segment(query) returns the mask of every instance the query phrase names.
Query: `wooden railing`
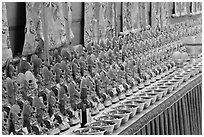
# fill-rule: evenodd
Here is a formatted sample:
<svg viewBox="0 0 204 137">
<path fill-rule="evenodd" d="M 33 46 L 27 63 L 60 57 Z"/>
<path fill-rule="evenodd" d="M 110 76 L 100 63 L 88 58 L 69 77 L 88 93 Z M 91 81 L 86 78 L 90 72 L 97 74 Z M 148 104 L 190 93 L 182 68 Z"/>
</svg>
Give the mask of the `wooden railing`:
<svg viewBox="0 0 204 137">
<path fill-rule="evenodd" d="M 200 74 L 195 77 L 190 79 L 187 83 L 182 84 L 176 91 L 170 94 L 165 97 L 160 101 L 151 106 L 140 114 L 137 115 L 130 120 L 124 125 L 123 125 L 113 133 L 115 134 L 124 134 L 129 135 L 133 134 L 140 135 L 201 135 L 202 133 L 202 74 Z"/>
</svg>

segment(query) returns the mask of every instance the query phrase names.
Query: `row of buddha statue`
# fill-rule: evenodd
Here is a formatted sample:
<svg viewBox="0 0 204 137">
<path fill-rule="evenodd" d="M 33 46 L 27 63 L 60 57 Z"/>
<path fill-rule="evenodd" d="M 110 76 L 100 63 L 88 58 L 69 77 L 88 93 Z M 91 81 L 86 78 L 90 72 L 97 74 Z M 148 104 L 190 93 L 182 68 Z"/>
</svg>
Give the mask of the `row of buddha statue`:
<svg viewBox="0 0 204 137">
<path fill-rule="evenodd" d="M 28 58 L 22 57 L 17 65 L 13 65 L 11 61 L 7 60 L 7 65 L 3 71 L 2 92 L 2 106 L 3 113 L 2 117 L 3 121 L 2 134 L 16 134 L 20 135 L 25 134 L 59 134 L 72 126 L 80 123 L 80 115 L 79 111 L 82 107 L 80 104 L 85 97 L 91 109 L 91 115 L 96 115 L 101 111 L 115 103 L 122 100 L 155 81 L 158 75 L 176 66 L 172 59 L 172 53 L 179 50 L 185 50 L 179 41 L 184 37 L 198 34 L 202 31 L 201 20 L 194 21 L 188 21 L 170 25 L 162 29 L 147 27 L 147 29 L 131 31 L 127 33 L 122 33 L 118 36 L 98 43 L 91 41 L 86 46 L 79 45 L 72 47 L 50 50 L 50 62 L 49 64 L 39 56 L 35 54 Z M 86 87 L 86 92 L 83 91 Z"/>
</svg>

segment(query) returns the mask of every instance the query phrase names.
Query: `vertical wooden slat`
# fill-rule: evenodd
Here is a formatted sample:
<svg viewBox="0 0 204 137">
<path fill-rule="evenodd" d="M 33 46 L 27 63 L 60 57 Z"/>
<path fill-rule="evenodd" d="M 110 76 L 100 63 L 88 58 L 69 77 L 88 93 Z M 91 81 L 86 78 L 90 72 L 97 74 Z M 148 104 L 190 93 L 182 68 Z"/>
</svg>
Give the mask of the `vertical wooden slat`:
<svg viewBox="0 0 204 137">
<path fill-rule="evenodd" d="M 196 90 L 194 89 L 193 88 L 192 95 L 192 99 L 193 103 L 192 101 L 193 107 L 193 113 L 194 123 L 193 123 L 195 128 L 194 135 L 197 135 L 197 128 L 198 130 L 197 125 L 197 123 L 198 119 L 197 121 L 196 110 L 196 102 L 195 104 L 196 100 L 195 102 L 196 98 L 195 100 L 195 94 Z"/>
<path fill-rule="evenodd" d="M 175 105 L 175 118 L 176 122 L 175 120 L 176 130 L 176 135 L 180 135 L 179 122 L 179 116 L 178 112 L 179 114 L 178 109 L 178 102 L 177 102 L 173 105 Z"/>
<path fill-rule="evenodd" d="M 197 133 L 198 135 L 200 130 L 199 127 L 200 120 L 199 122 L 200 119 L 198 110 L 199 110 L 198 102 L 199 100 L 197 94 L 198 90 L 198 86 L 196 86 L 195 89 L 194 97 L 195 99 L 195 104 L 196 108 L 195 111 L 196 117 L 197 121 L 196 119 L 197 131 Z"/>
<path fill-rule="evenodd" d="M 140 131 L 138 131 L 137 135 L 143 135 L 141 133 L 141 129 Z"/>
<path fill-rule="evenodd" d="M 179 124 L 179 131 L 181 135 L 184 135 L 184 121 L 183 117 L 184 119 L 182 111 L 182 107 L 183 103 L 182 105 L 181 101 L 180 99 L 177 103 L 178 109 L 179 122 L 178 120 Z"/>
<path fill-rule="evenodd" d="M 191 94 L 192 91 L 190 91 L 187 95 L 187 99 L 189 111 L 189 122 L 191 126 L 190 127 L 190 133 L 192 136 L 194 129 L 193 123 L 192 110 L 192 104 L 191 106 L 192 102 L 190 98 Z"/>
<path fill-rule="evenodd" d="M 168 120 L 168 116 L 167 116 L 169 112 L 168 109 L 164 111 L 164 130 L 165 128 L 164 133 L 165 135 L 169 135 L 168 130 L 169 132 L 169 128 L 168 124 L 169 126 Z"/>
<path fill-rule="evenodd" d="M 200 110 L 199 108 L 200 112 L 200 121 L 202 121 L 202 84 L 201 82 L 199 89 L 199 96 L 200 100 L 199 98 L 200 102 L 200 108 L 199 106 Z M 202 122 L 200 122 L 200 128 L 201 130 L 199 134 L 202 135 Z"/>
<path fill-rule="evenodd" d="M 192 135 L 195 135 L 196 130 L 195 123 L 194 111 L 195 107 L 194 109 L 193 98 L 193 94 L 194 90 L 193 89 L 190 93 L 189 99 L 191 103 L 190 104 L 191 110 L 192 124 L 191 122 L 192 126 Z"/>
<path fill-rule="evenodd" d="M 145 125 L 141 130 L 142 135 L 146 135 L 146 130 Z"/>
<path fill-rule="evenodd" d="M 150 121 L 146 126 L 146 133 L 147 135 L 151 135 L 151 128 Z"/>
<path fill-rule="evenodd" d="M 141 132 L 139 131 L 134 135 L 141 135 Z"/>
<path fill-rule="evenodd" d="M 156 117 L 155 120 L 155 127 L 156 129 L 155 133 L 156 135 L 160 135 L 160 131 L 159 122 L 159 117 Z"/>
<path fill-rule="evenodd" d="M 140 133 L 140 135 L 143 135 L 143 132 L 141 128 Z"/>
<path fill-rule="evenodd" d="M 159 120 L 160 130 L 160 135 L 164 135 L 164 123 L 163 114 L 162 112 L 159 116 Z"/>
<path fill-rule="evenodd" d="M 155 121 L 153 119 L 151 122 L 150 120 L 151 131 L 151 135 L 155 135 Z"/>
<path fill-rule="evenodd" d="M 201 129 L 202 119 L 201 121 L 202 117 L 201 119 L 202 115 L 200 112 L 202 112 L 199 110 L 202 110 L 202 106 L 199 104 L 202 104 L 202 99 L 200 97 L 200 91 L 203 89 L 199 88 L 202 86 L 198 85 L 197 88 L 196 97 L 198 112 L 197 110 L 198 118 L 198 129 L 199 129 L 198 133 L 199 135 L 202 134 L 202 127 Z"/>
<path fill-rule="evenodd" d="M 170 135 L 174 135 L 174 131 L 173 122 L 174 121 L 172 115 L 172 108 L 174 107 L 171 107 L 167 109 L 168 119 L 168 128 L 169 126 L 168 131 L 169 136 Z"/>
<path fill-rule="evenodd" d="M 197 133 L 195 134 L 199 135 L 200 128 L 198 127 L 200 127 L 199 124 L 201 121 L 200 120 L 199 109 L 199 105 L 198 107 L 199 101 L 198 103 L 199 100 L 197 94 L 197 93 L 199 89 L 198 90 L 199 86 L 196 86 L 195 89 L 194 97 L 195 103 L 195 108 L 196 106 L 195 112 L 196 116 L 195 114 L 196 118 L 196 121 Z"/>
<path fill-rule="evenodd" d="M 190 135 L 190 125 L 191 127 L 189 120 L 189 110 L 188 106 L 187 102 L 188 104 L 187 100 L 187 96 L 186 94 L 183 98 L 183 105 L 184 103 L 183 107 L 184 113 L 184 118 L 185 116 L 184 121 L 186 122 L 185 125 L 185 135 Z"/>
<path fill-rule="evenodd" d="M 199 128 L 200 130 L 199 135 L 202 135 L 202 82 L 199 86 L 198 92 L 199 106 L 199 112 L 200 118 L 199 121 L 200 119 Z"/>
</svg>

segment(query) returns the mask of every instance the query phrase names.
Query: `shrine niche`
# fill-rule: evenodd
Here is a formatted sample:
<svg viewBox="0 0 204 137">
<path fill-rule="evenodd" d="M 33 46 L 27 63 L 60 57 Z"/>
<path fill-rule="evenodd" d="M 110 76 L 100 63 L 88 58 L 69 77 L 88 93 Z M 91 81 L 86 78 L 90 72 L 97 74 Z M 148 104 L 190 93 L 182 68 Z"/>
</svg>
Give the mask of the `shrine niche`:
<svg viewBox="0 0 204 137">
<path fill-rule="evenodd" d="M 6 3 L 4 2 L 2 2 L 2 61 L 3 65 L 6 61 L 6 60 L 12 58 L 12 54 L 9 36 L 9 29 L 7 17 L 7 10 Z"/>
</svg>

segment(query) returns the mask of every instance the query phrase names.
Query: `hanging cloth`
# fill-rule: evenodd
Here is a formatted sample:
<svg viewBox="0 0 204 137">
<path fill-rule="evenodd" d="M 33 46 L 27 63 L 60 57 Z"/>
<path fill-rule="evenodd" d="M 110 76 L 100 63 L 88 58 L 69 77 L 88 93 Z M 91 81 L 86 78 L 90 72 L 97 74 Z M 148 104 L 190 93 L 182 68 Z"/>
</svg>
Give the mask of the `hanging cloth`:
<svg viewBox="0 0 204 137">
<path fill-rule="evenodd" d="M 132 10 L 131 12 L 132 6 L 132 2 L 123 2 L 122 4 L 123 8 L 122 6 L 123 12 L 122 10 L 123 24 L 123 31 L 132 30 L 132 16 L 131 18 Z"/>
<path fill-rule="evenodd" d="M 45 37 L 43 33 L 45 28 L 47 29 L 46 32 L 47 32 L 46 36 L 48 41 L 46 46 L 47 46 L 48 51 L 51 49 L 57 48 L 68 42 L 66 38 L 67 33 L 66 28 L 68 28 L 68 38 L 70 42 L 74 37 L 71 27 L 72 18 L 71 15 L 71 4 L 70 2 L 66 3 L 67 11 L 67 15 L 65 20 L 63 6 L 64 3 L 58 2 L 49 2 L 45 3 L 39 2 L 27 2 L 26 5 L 26 18 L 25 39 L 23 53 L 21 54 L 26 55 L 36 53 L 43 53 L 44 49 Z M 42 27 L 42 26 L 44 22 L 46 27 Z M 44 11 L 43 15 L 42 11 Z M 45 4 L 45 6 L 42 5 Z M 65 22 L 66 19 L 67 22 Z"/>
<path fill-rule="evenodd" d="M 97 27 L 94 27 L 97 21 L 93 15 L 94 13 L 94 6 L 95 6 L 93 2 L 85 2 L 85 18 L 84 16 L 85 21 L 83 22 L 85 22 L 84 29 L 84 43 L 86 47 L 90 41 L 94 41 L 96 38 L 94 37 L 96 37 L 94 32 L 97 32 L 94 29 Z"/>
<path fill-rule="evenodd" d="M 166 27 L 164 26 L 167 26 L 169 24 L 168 19 L 168 3 L 164 2 L 161 2 L 161 7 L 160 5 L 161 9 L 161 27 L 164 28 Z"/>
<path fill-rule="evenodd" d="M 141 26 L 140 24 L 141 28 L 146 28 L 147 25 L 149 25 L 149 21 L 148 16 L 149 18 L 148 13 L 148 2 L 140 2 L 140 7 L 139 5 L 140 11 L 140 20 Z"/>
<path fill-rule="evenodd" d="M 139 10 L 139 2 L 132 2 L 132 8 L 131 17 L 132 25 L 132 29 L 136 29 L 140 28 L 140 24 L 139 19 L 140 16 L 138 15 L 140 15 Z"/>
<path fill-rule="evenodd" d="M 85 2 L 85 18 L 84 37 L 84 42 L 85 46 L 91 41 L 95 42 L 93 43 L 99 43 L 101 39 L 102 40 L 105 42 L 107 38 L 110 39 L 114 36 L 115 36 L 116 30 L 116 16 L 117 18 L 116 9 L 114 3 L 115 2 Z"/>
<path fill-rule="evenodd" d="M 66 39 L 66 44 L 67 42 L 69 46 L 71 41 L 74 37 L 74 33 L 73 35 L 71 24 L 72 26 L 72 9 L 71 2 L 65 2 L 62 4 L 63 10 L 63 11 L 65 22 Z"/>
<path fill-rule="evenodd" d="M 181 2 L 175 2 L 175 14 L 176 16 L 180 16 L 181 14 Z"/>
<path fill-rule="evenodd" d="M 41 18 L 43 3 L 37 2 L 27 2 L 26 5 L 26 19 L 25 36 L 24 46 L 23 50 L 22 55 L 26 55 L 35 53 L 37 50 L 38 48 L 38 52 L 43 52 L 44 39 L 43 35 L 42 24 Z"/>
<path fill-rule="evenodd" d="M 153 28 L 157 27 L 161 28 L 161 19 L 160 14 L 161 16 L 160 3 L 158 2 L 152 2 L 152 6 L 151 4 L 152 8 L 151 19 L 151 25 Z"/>
<path fill-rule="evenodd" d="M 187 10 L 186 3 L 188 2 L 181 2 L 181 16 L 187 15 Z"/>
<path fill-rule="evenodd" d="M 45 8 L 45 12 L 46 20 L 45 20 L 47 27 L 47 31 L 48 39 L 49 49 L 52 49 L 60 47 L 63 44 L 61 43 L 66 43 L 66 39 L 65 22 L 63 12 L 62 3 L 60 2 L 48 2 Z"/>
<path fill-rule="evenodd" d="M 143 10 L 141 10 L 141 6 L 143 5 L 145 5 L 140 2 L 123 2 L 122 5 L 122 10 L 123 26 L 123 30 L 124 32 L 127 31 L 133 30 L 141 28 L 141 27 L 144 22 L 146 23 L 147 19 L 146 21 L 146 16 L 145 9 Z M 143 22 L 143 18 L 145 18 L 144 20 Z M 145 15 L 145 17 L 142 16 Z"/>
<path fill-rule="evenodd" d="M 8 26 L 7 13 L 6 3 L 4 2 L 2 2 L 2 64 L 4 64 L 5 63 L 7 59 L 12 58 L 12 53 L 10 44 L 9 35 L 9 30 Z"/>
</svg>

